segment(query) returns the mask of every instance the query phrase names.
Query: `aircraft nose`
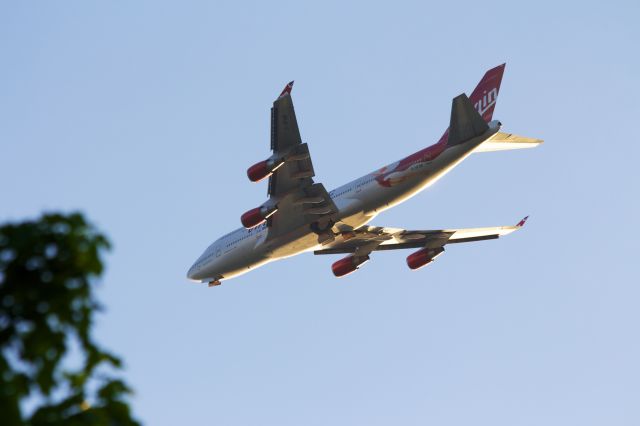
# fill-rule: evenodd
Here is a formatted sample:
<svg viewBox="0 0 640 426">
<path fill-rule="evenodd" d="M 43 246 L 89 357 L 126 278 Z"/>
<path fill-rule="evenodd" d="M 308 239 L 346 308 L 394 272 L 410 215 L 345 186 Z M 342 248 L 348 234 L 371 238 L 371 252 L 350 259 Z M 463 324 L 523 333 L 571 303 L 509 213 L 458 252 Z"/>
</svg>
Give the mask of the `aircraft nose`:
<svg viewBox="0 0 640 426">
<path fill-rule="evenodd" d="M 197 281 L 197 273 L 196 266 L 195 264 L 191 266 L 187 272 L 187 278 L 190 280 Z"/>
</svg>

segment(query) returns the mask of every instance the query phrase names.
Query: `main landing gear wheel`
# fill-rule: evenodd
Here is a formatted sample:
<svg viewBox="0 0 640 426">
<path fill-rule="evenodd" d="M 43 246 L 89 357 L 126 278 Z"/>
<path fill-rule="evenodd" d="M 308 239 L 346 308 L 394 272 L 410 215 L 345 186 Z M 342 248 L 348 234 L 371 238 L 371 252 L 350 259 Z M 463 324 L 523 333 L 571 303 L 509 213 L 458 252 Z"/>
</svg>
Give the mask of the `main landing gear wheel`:
<svg viewBox="0 0 640 426">
<path fill-rule="evenodd" d="M 321 227 L 319 222 L 314 222 L 310 224 L 310 229 L 318 235 L 318 243 L 322 245 L 335 241 L 335 236 L 331 229 L 334 225 L 333 221 L 329 220 L 324 227 Z"/>
</svg>

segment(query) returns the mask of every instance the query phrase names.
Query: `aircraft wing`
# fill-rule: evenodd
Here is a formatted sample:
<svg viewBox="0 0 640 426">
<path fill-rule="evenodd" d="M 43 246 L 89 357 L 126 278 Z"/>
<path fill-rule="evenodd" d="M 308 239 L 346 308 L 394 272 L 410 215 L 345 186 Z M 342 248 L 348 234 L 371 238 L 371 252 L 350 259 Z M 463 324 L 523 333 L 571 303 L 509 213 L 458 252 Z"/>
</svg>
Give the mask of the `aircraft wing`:
<svg viewBox="0 0 640 426">
<path fill-rule="evenodd" d="M 314 255 L 347 253 L 359 256 L 367 256 L 371 251 L 405 249 L 428 248 L 436 249 L 448 244 L 469 242 L 496 239 L 520 229 L 525 223 L 528 217 L 524 217 L 517 225 L 509 226 L 457 229 L 425 230 L 407 230 L 395 228 L 364 226 L 353 231 L 344 233 L 332 243 L 327 244 L 323 249 L 314 251 Z"/>
<path fill-rule="evenodd" d="M 291 95 L 293 80 L 284 89 L 280 95 L 274 102 L 271 111 L 271 148 L 273 152 L 272 158 L 276 158 L 282 164 L 269 176 L 268 194 L 273 203 L 278 206 L 278 213 L 269 218 L 269 224 L 272 229 L 271 235 L 276 236 L 287 229 L 308 223 L 318 222 L 320 218 L 324 218 L 327 223 L 330 215 L 337 213 L 337 209 L 325 188 L 321 183 L 314 183 L 313 177 L 315 174 L 308 147 L 306 143 L 302 143 Z"/>
<path fill-rule="evenodd" d="M 312 178 L 315 175 L 307 144 L 302 143 L 291 95 L 293 80 L 284 89 L 280 95 L 274 102 L 271 111 L 271 149 L 275 157 L 281 158 L 285 162 L 269 177 L 268 195 L 272 197 L 282 196 L 293 189 L 314 184 Z"/>
</svg>

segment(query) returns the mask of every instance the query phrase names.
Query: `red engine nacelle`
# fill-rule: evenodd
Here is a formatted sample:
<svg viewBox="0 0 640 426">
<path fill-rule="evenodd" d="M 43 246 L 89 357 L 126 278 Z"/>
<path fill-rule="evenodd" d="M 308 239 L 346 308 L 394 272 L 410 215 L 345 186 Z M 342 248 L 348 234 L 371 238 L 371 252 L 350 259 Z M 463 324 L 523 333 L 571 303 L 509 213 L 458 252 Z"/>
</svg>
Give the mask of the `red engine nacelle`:
<svg viewBox="0 0 640 426">
<path fill-rule="evenodd" d="M 271 171 L 268 164 L 268 159 L 257 163 L 252 166 L 248 168 L 247 173 L 248 178 L 253 182 L 257 182 L 265 178 L 271 174 Z"/>
<path fill-rule="evenodd" d="M 276 212 L 278 208 L 272 208 L 270 209 L 262 206 L 250 210 L 244 213 L 241 217 L 241 222 L 244 227 L 248 229 L 252 228 L 261 224 L 270 216 Z"/>
<path fill-rule="evenodd" d="M 247 173 L 248 178 L 253 182 L 258 182 L 271 175 L 276 169 L 280 167 L 283 163 L 282 161 L 274 161 L 273 159 L 269 159 L 257 163 L 252 166 L 248 168 Z"/>
<path fill-rule="evenodd" d="M 358 269 L 358 267 L 364 263 L 369 260 L 369 256 L 348 256 L 333 263 L 332 268 L 333 274 L 337 277 L 342 277 L 351 273 Z"/>
<path fill-rule="evenodd" d="M 425 266 L 430 263 L 439 255 L 444 252 L 444 248 L 440 247 L 435 249 L 429 248 L 425 248 L 413 253 L 407 257 L 406 261 L 409 268 L 415 270 Z"/>
</svg>

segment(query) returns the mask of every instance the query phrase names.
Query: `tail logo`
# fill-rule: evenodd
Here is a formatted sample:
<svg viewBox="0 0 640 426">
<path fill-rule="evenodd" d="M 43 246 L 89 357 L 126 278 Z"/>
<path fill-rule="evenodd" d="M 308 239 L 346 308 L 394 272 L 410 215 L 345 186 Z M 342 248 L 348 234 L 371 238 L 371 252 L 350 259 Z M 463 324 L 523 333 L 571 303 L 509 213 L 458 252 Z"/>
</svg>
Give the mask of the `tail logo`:
<svg viewBox="0 0 640 426">
<path fill-rule="evenodd" d="M 479 101 L 474 104 L 474 106 L 480 115 L 484 116 L 485 112 L 487 112 L 496 102 L 498 94 L 497 88 L 492 88 L 489 92 L 485 92 L 483 96 Z"/>
</svg>

